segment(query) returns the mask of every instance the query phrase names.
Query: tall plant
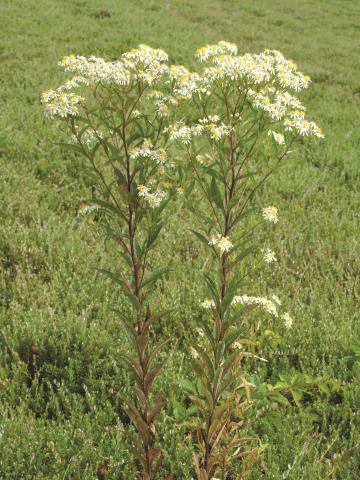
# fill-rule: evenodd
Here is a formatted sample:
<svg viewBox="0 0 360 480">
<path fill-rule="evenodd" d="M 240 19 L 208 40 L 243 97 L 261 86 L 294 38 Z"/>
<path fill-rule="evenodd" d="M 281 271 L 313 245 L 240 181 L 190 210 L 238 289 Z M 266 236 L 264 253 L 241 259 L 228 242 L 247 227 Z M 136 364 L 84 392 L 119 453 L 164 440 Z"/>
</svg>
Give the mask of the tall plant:
<svg viewBox="0 0 360 480">
<path fill-rule="evenodd" d="M 156 280 L 165 273 L 166 268 L 151 266 L 151 252 L 154 248 L 163 225 L 163 212 L 172 194 L 172 190 L 164 191 L 174 176 L 173 164 L 168 160 L 166 149 L 167 136 L 162 134 L 168 122 L 169 107 L 178 103 L 171 93 L 167 56 L 164 51 L 141 45 L 136 49 L 123 54 L 118 61 L 108 62 L 101 58 L 69 55 L 58 64 L 66 71 L 76 75 L 56 89 L 45 92 L 42 96 L 46 117 L 62 119 L 64 130 L 71 135 L 66 147 L 86 158 L 94 176 L 95 195 L 88 201 L 81 204 L 79 214 L 87 214 L 96 211 L 106 235 L 116 242 L 122 263 L 116 270 L 103 270 L 104 274 L 118 284 L 129 301 L 133 313 L 122 310 L 117 312 L 130 342 L 130 348 L 122 353 L 122 357 L 129 367 L 134 385 L 134 399 L 124 399 L 128 413 L 138 433 L 132 437 L 129 447 L 138 463 L 138 479 L 153 480 L 157 475 L 162 464 L 163 453 L 156 440 L 155 419 L 164 404 L 164 400 L 153 395 L 153 385 L 163 365 L 158 356 L 165 345 L 151 335 L 151 327 L 161 316 L 161 312 L 153 312 L 150 293 Z"/>
<path fill-rule="evenodd" d="M 189 98 L 196 110 L 193 122 L 177 122 L 169 129 L 170 139 L 182 143 L 188 159 L 184 169 L 191 171 L 190 192 L 192 183 L 197 183 L 196 193 L 187 202 L 196 219 L 198 227 L 193 232 L 209 253 L 213 261 L 202 273 L 208 289 L 208 297 L 200 303 L 210 314 L 202 319 L 200 334 L 193 346 L 193 366 L 199 387 L 190 397 L 199 411 L 195 465 L 198 480 L 208 480 L 219 476 L 223 480 L 231 478 L 229 473 L 235 460 L 246 457 L 243 466 L 243 478 L 257 451 L 241 433 L 242 415 L 250 404 L 250 388 L 242 374 L 241 361 L 252 353 L 243 348 L 254 341 L 245 337 L 251 311 L 261 317 L 266 312 L 276 318 L 281 311 L 280 302 L 276 296 L 268 297 L 251 296 L 244 294 L 244 289 L 255 264 L 252 256 L 259 250 L 261 233 L 255 231 L 262 223 L 261 219 L 274 224 L 278 222 L 278 210 L 272 206 L 261 209 L 255 205 L 255 194 L 286 157 L 295 141 L 308 136 L 323 137 L 320 128 L 305 118 L 305 107 L 290 91 L 301 91 L 309 86 L 309 78 L 300 73 L 294 63 L 285 59 L 280 52 L 267 50 L 263 53 L 238 56 L 236 45 L 221 41 L 218 45 L 207 45 L 197 51 L 197 57 L 204 66 L 200 71 L 192 73 L 185 69 L 177 72 L 175 88 Z M 277 257 L 267 245 L 262 252 L 264 262 L 271 263 Z M 291 317 L 286 313 L 281 313 L 287 327 L 291 326 Z"/>
</svg>

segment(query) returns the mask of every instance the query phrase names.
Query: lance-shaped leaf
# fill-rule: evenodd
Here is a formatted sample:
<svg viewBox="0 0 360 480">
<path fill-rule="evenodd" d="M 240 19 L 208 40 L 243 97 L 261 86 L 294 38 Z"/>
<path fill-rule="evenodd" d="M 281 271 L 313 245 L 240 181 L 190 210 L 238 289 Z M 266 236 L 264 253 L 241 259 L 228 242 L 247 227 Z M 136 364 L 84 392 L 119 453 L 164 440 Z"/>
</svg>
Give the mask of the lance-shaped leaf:
<svg viewBox="0 0 360 480">
<path fill-rule="evenodd" d="M 237 359 L 241 352 L 241 350 L 237 349 L 229 355 L 224 362 L 222 366 L 224 375 L 226 374 L 228 370 L 232 368 Z"/>
<path fill-rule="evenodd" d="M 148 285 L 150 285 L 156 281 L 163 275 L 170 270 L 166 267 L 161 267 L 159 268 L 158 268 L 149 274 L 149 275 L 143 282 L 141 286 L 141 288 L 143 288 Z"/>
<path fill-rule="evenodd" d="M 237 255 L 234 259 L 230 257 L 229 260 L 226 265 L 229 268 L 231 268 L 237 265 L 245 258 L 250 254 L 254 252 L 258 249 L 258 245 L 254 245 L 252 246 L 247 248 Z"/>
<path fill-rule="evenodd" d="M 224 208 L 223 203 L 222 196 L 216 182 L 215 177 L 212 177 L 210 188 L 210 197 L 211 199 L 222 212 Z"/>
<path fill-rule="evenodd" d="M 146 249 L 148 250 L 152 247 L 158 236 L 164 224 L 164 222 L 162 221 L 160 221 L 152 227 L 148 234 L 148 236 L 146 240 Z"/>
<path fill-rule="evenodd" d="M 146 365 L 145 363 L 146 368 L 150 367 L 151 366 L 153 362 L 158 356 L 163 349 L 166 344 L 170 342 L 170 339 L 168 339 L 163 342 L 160 343 L 149 355 L 146 361 Z"/>
<path fill-rule="evenodd" d="M 66 143 L 64 142 L 58 142 L 54 144 L 62 147 L 66 149 L 77 153 L 83 155 L 84 152 L 83 151 L 82 147 L 79 145 Z"/>
<path fill-rule="evenodd" d="M 149 423 L 153 422 L 153 421 L 156 416 L 162 409 L 165 404 L 165 402 L 166 401 L 163 400 L 155 402 L 151 409 L 148 411 L 147 416 L 147 422 Z"/>
<path fill-rule="evenodd" d="M 227 351 L 232 345 L 239 337 L 243 331 L 243 329 L 241 328 L 233 328 L 226 333 L 224 337 L 225 346 Z"/>
<path fill-rule="evenodd" d="M 99 271 L 115 282 L 119 285 L 121 286 L 122 290 L 125 294 L 130 300 L 136 310 L 138 311 L 141 309 L 141 305 L 139 299 L 131 292 L 129 287 L 124 280 L 122 280 L 120 276 L 112 272 L 103 269 L 99 269 Z"/>
<path fill-rule="evenodd" d="M 219 301 L 218 298 L 219 297 L 216 285 L 213 279 L 207 273 L 202 271 L 203 272 L 201 272 L 212 294 L 212 298 L 218 306 Z"/>
<path fill-rule="evenodd" d="M 204 367 L 207 371 L 207 377 L 210 378 L 213 376 L 214 368 L 212 363 L 208 355 L 204 349 L 199 345 L 194 343 L 193 348 L 195 349 L 203 363 L 203 369 Z M 205 371 L 204 374 L 206 374 Z"/>
<path fill-rule="evenodd" d="M 120 211 L 121 215 L 122 213 L 117 206 L 113 204 L 97 198 L 93 198 L 92 201 L 99 205 L 102 209 L 106 210 L 109 212 L 114 213 L 118 216 Z"/>
<path fill-rule="evenodd" d="M 150 440 L 150 432 L 148 426 L 146 422 L 143 418 L 141 414 L 133 403 L 128 400 L 126 400 L 126 404 L 128 408 L 128 412 L 129 416 L 141 434 L 145 442 L 148 443 Z"/>
<path fill-rule="evenodd" d="M 203 235 L 199 232 L 196 231 L 192 229 L 189 229 L 199 240 L 207 246 L 209 246 L 209 240 Z"/>
<path fill-rule="evenodd" d="M 144 390 L 147 394 L 149 392 L 153 383 L 156 378 L 156 377 L 162 368 L 162 365 L 160 365 L 153 368 L 145 375 L 144 380 Z"/>
<path fill-rule="evenodd" d="M 127 366 L 132 370 L 133 376 L 135 380 L 139 387 L 142 387 L 142 373 L 140 365 L 138 363 L 135 358 L 128 354 L 124 353 L 123 352 L 120 356 L 121 359 L 126 362 Z"/>
<path fill-rule="evenodd" d="M 206 405 L 203 404 L 203 400 L 201 400 L 198 396 L 194 395 L 189 395 L 189 399 L 193 402 L 198 409 L 202 415 L 204 419 L 207 419 L 209 415 L 207 410 Z"/>
</svg>

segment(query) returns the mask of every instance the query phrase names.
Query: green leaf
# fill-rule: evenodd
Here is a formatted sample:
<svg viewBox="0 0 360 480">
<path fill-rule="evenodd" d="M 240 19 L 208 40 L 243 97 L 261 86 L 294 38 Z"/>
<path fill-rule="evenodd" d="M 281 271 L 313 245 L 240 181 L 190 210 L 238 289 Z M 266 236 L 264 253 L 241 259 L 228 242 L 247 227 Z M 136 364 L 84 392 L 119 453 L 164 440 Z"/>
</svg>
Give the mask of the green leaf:
<svg viewBox="0 0 360 480">
<path fill-rule="evenodd" d="M 244 259 L 249 255 L 254 252 L 258 249 L 258 246 L 256 245 L 252 245 L 254 246 L 249 247 L 236 256 L 235 259 L 232 260 L 230 256 L 229 259 L 229 263 L 227 263 L 227 265 L 229 268 L 233 267 L 237 265 Z"/>
<path fill-rule="evenodd" d="M 145 442 L 148 443 L 150 439 L 149 436 L 149 431 L 148 426 L 142 417 L 141 413 L 139 411 L 131 401 L 125 400 L 126 404 L 128 408 L 128 412 L 129 416 L 141 434 Z"/>
<path fill-rule="evenodd" d="M 209 240 L 203 235 L 199 232 L 196 231 L 192 229 L 189 229 L 199 240 L 207 246 L 209 246 Z"/>
<path fill-rule="evenodd" d="M 83 155 L 83 151 L 81 147 L 79 145 L 66 143 L 64 142 L 59 142 L 54 144 L 57 145 L 69 150 L 73 151 L 82 155 Z"/>
<path fill-rule="evenodd" d="M 146 249 L 150 249 L 153 245 L 159 234 L 165 222 L 161 221 L 152 228 L 149 232 L 146 245 Z"/>
<path fill-rule="evenodd" d="M 131 292 L 130 291 L 128 286 L 125 281 L 120 278 L 120 276 L 112 272 L 102 269 L 98 269 L 98 271 L 102 273 L 116 283 L 121 286 L 122 290 L 124 293 L 129 299 L 133 305 L 136 310 L 138 311 L 141 309 L 141 305 L 138 298 Z"/>
<path fill-rule="evenodd" d="M 93 198 L 92 201 L 99 205 L 101 208 L 109 211 L 116 214 L 117 215 L 119 215 L 119 209 L 114 205 L 97 198 Z"/>
<path fill-rule="evenodd" d="M 167 272 L 170 270 L 166 267 L 160 267 L 152 272 L 146 279 L 143 283 L 142 282 L 141 288 L 143 288 L 148 285 L 155 282 L 155 281 Z"/>
<path fill-rule="evenodd" d="M 183 389 L 194 394 L 198 393 L 197 392 L 196 386 L 189 380 L 185 378 L 180 378 L 178 381 L 178 385 Z"/>
<path fill-rule="evenodd" d="M 217 183 L 214 177 L 212 177 L 210 189 L 210 196 L 211 200 L 213 200 L 220 210 L 224 210 L 222 209 L 224 208 L 221 194 L 217 185 Z"/>
<path fill-rule="evenodd" d="M 212 298 L 215 302 L 217 306 L 219 301 L 218 298 L 218 292 L 215 283 L 212 279 L 207 273 L 202 271 L 201 273 L 205 279 L 206 283 L 207 283 L 210 290 L 212 294 Z"/>
<path fill-rule="evenodd" d="M 298 407 L 299 408 L 301 408 L 301 400 L 303 396 L 303 392 L 299 391 L 301 390 L 294 389 L 290 389 L 290 391 L 294 400 L 294 401 Z"/>
</svg>

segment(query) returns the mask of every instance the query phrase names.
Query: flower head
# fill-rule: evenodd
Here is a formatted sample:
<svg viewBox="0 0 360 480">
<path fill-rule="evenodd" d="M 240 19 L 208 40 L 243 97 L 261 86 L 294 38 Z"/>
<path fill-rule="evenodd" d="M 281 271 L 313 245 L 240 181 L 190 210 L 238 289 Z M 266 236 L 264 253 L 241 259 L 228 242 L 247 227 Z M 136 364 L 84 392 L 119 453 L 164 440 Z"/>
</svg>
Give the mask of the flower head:
<svg viewBox="0 0 360 480">
<path fill-rule="evenodd" d="M 221 253 L 225 253 L 229 252 L 233 247 L 233 245 L 231 242 L 228 237 L 221 237 L 217 245 Z"/>
<path fill-rule="evenodd" d="M 262 214 L 264 219 L 269 222 L 272 223 L 276 224 L 278 221 L 278 210 L 277 208 L 273 206 L 268 206 L 270 207 L 266 207 L 262 208 Z"/>
<path fill-rule="evenodd" d="M 267 247 L 268 248 L 263 249 L 262 254 L 263 252 L 263 258 L 265 262 L 269 264 L 277 261 L 277 259 L 274 251 Z"/>
<path fill-rule="evenodd" d="M 233 247 L 233 245 L 229 239 L 228 237 L 221 236 L 220 234 L 217 234 L 213 235 L 208 243 L 211 246 L 217 246 L 219 249 L 221 253 L 229 252 Z"/>
<path fill-rule="evenodd" d="M 288 313 L 284 313 L 281 317 L 284 321 L 284 324 L 287 329 L 289 329 L 291 328 L 293 323 L 293 319 Z"/>
<path fill-rule="evenodd" d="M 154 208 L 160 205 L 165 196 L 165 192 L 161 190 L 158 189 L 152 193 L 150 188 L 149 188 L 144 185 L 141 185 L 137 187 L 138 192 L 138 196 L 144 198 L 144 199 L 150 206 L 150 207 Z"/>
<path fill-rule="evenodd" d="M 215 306 L 216 306 L 214 301 L 210 299 L 206 298 L 200 303 L 201 308 L 208 309 L 215 308 Z"/>
</svg>

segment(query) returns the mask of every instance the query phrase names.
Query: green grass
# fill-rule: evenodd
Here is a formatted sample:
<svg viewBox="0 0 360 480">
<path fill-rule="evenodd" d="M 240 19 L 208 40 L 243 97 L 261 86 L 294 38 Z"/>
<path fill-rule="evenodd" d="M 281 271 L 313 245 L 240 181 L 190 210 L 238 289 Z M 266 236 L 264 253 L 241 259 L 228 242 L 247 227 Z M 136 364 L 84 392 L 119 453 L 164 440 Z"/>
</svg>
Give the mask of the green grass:
<svg viewBox="0 0 360 480">
<path fill-rule="evenodd" d="M 55 146 L 59 134 L 53 124 L 45 122 L 39 100 L 39 93 L 63 80 L 56 61 L 67 53 L 94 54 L 111 59 L 142 42 L 167 50 L 173 62 L 193 65 L 195 47 L 224 39 L 238 43 L 241 52 L 279 49 L 313 79 L 313 85 L 303 97 L 311 117 L 324 129 L 325 141 L 306 143 L 261 193 L 260 202 L 278 205 L 282 217 L 272 239 L 280 259 L 278 269 L 254 279 L 254 292 L 270 290 L 282 296 L 296 320 L 281 349 L 269 357 L 269 363 L 258 370 L 257 377 L 275 384 L 281 373 L 302 372 L 338 381 L 342 388 L 330 394 L 318 393 L 307 397 L 301 408 L 262 401 L 247 429 L 269 444 L 250 479 L 325 479 L 354 480 L 360 477 L 360 389 L 359 256 L 360 164 L 358 160 L 360 141 L 360 72 L 357 47 L 360 30 L 360 5 L 358 1 L 320 0 L 290 2 L 285 0 L 126 0 L 46 0 L 1 0 L 0 148 L 2 186 L 0 193 L 0 479 L 95 479 L 99 465 L 109 464 L 107 479 L 133 479 L 134 467 L 124 445 L 124 430 L 129 426 L 119 397 L 131 391 L 129 379 L 118 357 L 124 338 L 110 306 L 123 302 L 115 288 L 96 274 L 96 268 L 116 262 L 114 249 L 101 241 L 91 223 L 76 219 L 77 204 L 92 188 L 83 162 Z M 179 339 L 169 352 L 161 387 L 169 399 L 159 434 L 168 454 L 163 473 L 180 480 L 192 478 L 191 439 L 186 435 L 187 403 L 178 381 L 191 373 L 186 347 L 194 329 L 201 287 L 196 276 L 189 274 L 193 265 L 203 261 L 203 253 L 188 235 L 189 222 L 182 211 L 165 233 L 158 261 L 171 264 L 177 274 L 157 288 L 158 305 L 174 309 L 158 334 Z M 39 348 L 34 362 L 31 346 Z"/>
</svg>

